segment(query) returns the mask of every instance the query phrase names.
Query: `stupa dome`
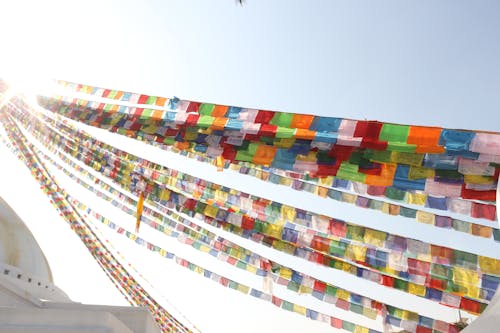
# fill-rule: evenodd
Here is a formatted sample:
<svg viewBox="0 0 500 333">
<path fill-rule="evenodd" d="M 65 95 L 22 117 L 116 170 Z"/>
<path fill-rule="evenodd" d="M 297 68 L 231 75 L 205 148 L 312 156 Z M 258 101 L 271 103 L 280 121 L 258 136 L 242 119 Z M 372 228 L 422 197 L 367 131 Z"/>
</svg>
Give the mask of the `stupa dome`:
<svg viewBox="0 0 500 333">
<path fill-rule="evenodd" d="M 22 220 L 8 204 L 0 196 L 0 278 L 8 283 L 15 285 L 22 290 L 35 297 L 42 299 L 58 301 L 69 301 L 67 295 L 53 284 L 53 278 L 49 264 L 44 254 L 30 230 Z"/>
<path fill-rule="evenodd" d="M 0 262 L 12 266 L 16 267 L 28 274 L 48 282 L 53 282 L 52 275 L 48 262 L 40 247 L 31 232 L 20 218 L 8 204 L 0 196 Z"/>
</svg>

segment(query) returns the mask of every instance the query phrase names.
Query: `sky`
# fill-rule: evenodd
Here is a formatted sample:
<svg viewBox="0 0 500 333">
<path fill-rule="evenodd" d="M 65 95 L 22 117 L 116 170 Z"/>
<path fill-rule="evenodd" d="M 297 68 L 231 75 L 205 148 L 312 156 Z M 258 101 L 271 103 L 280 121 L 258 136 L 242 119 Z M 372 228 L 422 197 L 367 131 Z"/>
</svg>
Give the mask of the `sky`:
<svg viewBox="0 0 500 333">
<path fill-rule="evenodd" d="M 270 110 L 453 128 L 500 131 L 500 4 L 496 1 L 263 1 L 249 0 L 241 7 L 231 0 L 198 1 L 3 1 L 0 5 L 0 27 L 1 31 L 0 74 L 27 90 L 36 90 L 46 77 L 148 94 Z M 155 258 L 102 229 L 104 234 L 118 247 L 163 295 L 173 299 L 180 309 L 205 332 L 261 331 L 326 332 L 331 328 L 218 286 L 159 258 Z M 25 219 L 48 257 L 57 284 L 76 301 L 88 303 L 125 304 L 83 246 L 58 217 L 24 168 L 1 145 L 0 154 L 2 165 L 0 193 Z M 462 244 L 476 251 L 498 255 L 498 245 L 488 243 L 474 244 L 470 238 L 454 233 L 449 236 L 413 222 L 411 230 L 386 215 L 355 211 L 304 193 L 275 188 L 250 178 L 229 176 L 230 172 L 218 174 L 191 161 L 150 150 L 147 157 L 161 159 L 161 163 L 203 174 L 256 194 L 276 195 L 298 206 L 304 205 L 317 212 L 349 219 L 362 225 L 372 225 L 408 236 L 413 233 L 442 245 Z M 125 139 L 109 137 L 114 143 L 132 147 Z M 339 283 L 348 283 L 341 276 L 327 276 Z M 456 313 L 442 309 L 443 315 L 453 319 Z M 118 214 L 117 219 L 130 224 L 133 220 Z M 384 292 L 379 297 L 399 298 Z M 433 311 L 423 303 L 421 311 Z M 350 288 L 368 288 L 365 283 Z M 137 150 L 142 153 L 147 148 L 138 146 Z"/>
</svg>

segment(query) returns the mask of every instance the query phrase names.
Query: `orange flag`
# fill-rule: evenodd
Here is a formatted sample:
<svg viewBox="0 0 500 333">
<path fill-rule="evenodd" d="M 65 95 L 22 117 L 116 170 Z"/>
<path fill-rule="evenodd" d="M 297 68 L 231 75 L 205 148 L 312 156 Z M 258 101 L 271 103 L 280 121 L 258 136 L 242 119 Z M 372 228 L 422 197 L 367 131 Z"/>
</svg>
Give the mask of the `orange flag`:
<svg viewBox="0 0 500 333">
<path fill-rule="evenodd" d="M 144 202 L 144 194 L 142 191 L 139 196 L 139 199 L 137 204 L 136 223 L 135 232 L 139 232 L 140 223 L 143 210 Z"/>
</svg>

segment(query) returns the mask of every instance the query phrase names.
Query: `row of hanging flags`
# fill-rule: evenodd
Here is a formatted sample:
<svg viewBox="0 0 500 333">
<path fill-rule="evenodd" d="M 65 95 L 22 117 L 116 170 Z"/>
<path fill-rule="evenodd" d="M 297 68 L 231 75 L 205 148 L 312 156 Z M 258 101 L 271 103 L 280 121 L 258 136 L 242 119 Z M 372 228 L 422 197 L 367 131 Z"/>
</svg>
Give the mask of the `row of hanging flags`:
<svg viewBox="0 0 500 333">
<path fill-rule="evenodd" d="M 286 267 L 273 263 L 272 269 L 276 283 L 286 286 L 290 290 L 302 293 L 310 293 L 316 298 L 335 305 L 339 308 L 361 314 L 368 318 L 373 319 L 377 317 L 377 309 L 385 308 L 389 312 L 386 316 L 388 323 L 406 328 L 425 332 L 427 328 L 439 332 L 446 332 L 450 331 L 448 323 L 422 316 L 410 311 L 387 305 L 333 286 L 317 280 Z M 219 283 L 228 287 L 270 302 L 286 310 L 292 311 L 307 316 L 312 319 L 328 322 L 334 327 L 359 332 L 374 332 L 374 330 L 332 317 L 276 297 L 220 276 L 175 255 L 129 232 L 70 196 L 65 196 L 71 202 L 94 216 L 106 225 L 139 244 L 169 259 L 176 259 L 177 263 Z M 143 218 L 148 225 L 200 250 L 206 252 L 239 268 L 248 270 L 264 277 L 268 271 L 259 267 L 264 267 L 271 262 L 267 259 L 256 260 L 256 255 L 244 254 L 249 250 L 236 249 L 237 245 L 233 245 L 219 237 L 219 245 L 214 248 L 225 247 L 225 254 L 210 247 L 206 240 L 204 245 L 193 237 L 189 238 L 179 237 L 180 233 L 165 228 L 165 223 L 159 224 L 147 218 Z M 117 197 L 136 207 L 137 201 L 113 188 L 79 166 L 60 151 L 59 156 L 69 165 L 91 180 L 92 184 L 98 184 L 116 197 L 112 197 L 97 189 L 68 170 L 64 170 L 66 174 L 101 198 L 111 201 L 113 205 L 132 215 L 135 213 L 135 209 L 126 206 L 113 199 Z M 51 158 L 32 146 L 36 154 L 49 161 L 59 169 L 65 169 Z M 161 214 L 147 208 L 147 214 L 160 222 Z M 209 236 L 208 231 L 203 230 L 198 239 L 213 239 L 216 235 Z M 11 136 L 19 139 L 23 137 L 22 133 L 18 132 Z M 249 264 L 247 257 L 253 258 L 253 266 Z M 180 215 L 174 214 L 174 219 L 180 220 Z M 192 227 L 197 226 L 182 219 Z M 177 227 L 181 232 L 187 229 Z"/>
<path fill-rule="evenodd" d="M 14 98 L 6 109 L 14 121 L 9 127 L 21 126 L 67 165 L 70 171 L 41 152 L 37 152 L 84 187 L 127 213 L 137 215 L 137 229 L 140 222 L 239 268 L 286 286 L 288 290 L 311 295 L 321 301 L 372 318 L 382 315 L 387 323 L 414 332 L 456 332 L 453 325 L 353 293 L 267 259 L 222 238 L 183 217 L 183 213 L 213 226 L 306 260 L 351 274 L 357 277 L 476 314 L 482 313 L 500 283 L 500 261 L 495 259 L 385 232 L 268 200 L 159 165 L 110 146 L 74 127 L 58 115 L 139 139 L 215 165 L 220 169 L 229 168 L 272 182 L 369 209 L 373 209 L 442 228 L 452 229 L 483 238 L 499 238 L 499 230 L 493 224 L 496 214 L 494 202 L 500 159 L 500 134 L 392 124 L 265 111 L 170 99 L 99 88 L 59 81 L 67 89 L 92 95 L 87 100 L 64 96 L 39 96 L 39 104 L 53 113 L 35 111 L 21 98 Z M 190 263 L 186 267 L 222 284 L 269 301 L 281 307 L 353 332 L 370 332 L 374 331 L 283 300 L 278 304 L 268 287 L 262 291 L 249 288 Z M 73 199 L 69 201 L 119 233 L 165 257 L 177 257 L 130 232 Z M 91 173 L 113 180 L 116 187 L 112 187 Z M 451 218 L 448 213 L 464 215 L 464 219 Z M 19 130 L 10 140 L 25 137 Z M 442 210 L 442 214 L 427 211 L 427 207 Z M 29 164 L 35 174 L 39 164 Z M 135 193 L 139 202 L 126 194 Z M 415 205 L 425 206 L 416 210 Z"/>
<path fill-rule="evenodd" d="M 40 99 L 41 104 L 54 111 L 93 125 L 136 136 L 137 131 L 155 135 L 157 141 L 185 148 L 189 147 L 213 157 L 221 156 L 230 161 L 245 161 L 286 170 L 309 173 L 314 176 L 333 176 L 374 186 L 394 187 L 404 190 L 418 190 L 432 195 L 493 201 L 495 197 L 495 183 L 498 178 L 498 164 L 500 160 L 500 134 L 394 124 L 267 111 L 172 99 L 168 99 L 168 110 L 159 110 L 77 99 L 53 98 Z M 113 93 L 102 89 L 76 84 L 60 82 L 67 88 L 82 92 L 94 92 L 97 97 L 111 97 L 126 100 L 126 96 L 139 94 Z M 139 95 L 136 102 L 151 103 L 156 97 Z"/>
<path fill-rule="evenodd" d="M 243 230 L 261 233 L 273 238 L 279 244 L 285 242 L 296 247 L 305 247 L 316 253 L 341 256 L 355 262 L 363 262 L 366 266 L 370 266 L 370 258 L 374 260 L 371 265 L 383 270 L 392 275 L 403 276 L 414 268 L 419 267 L 415 272 L 420 272 L 422 276 L 409 276 L 408 279 L 421 280 L 429 273 L 430 263 L 474 269 L 479 273 L 500 274 L 500 263 L 490 258 L 430 244 L 414 239 L 406 238 L 305 211 L 298 216 L 295 209 L 282 205 L 273 210 L 273 202 L 268 202 L 266 207 L 256 211 L 258 218 L 251 218 L 247 213 L 255 206 L 255 202 L 242 204 L 242 199 L 251 197 L 247 194 L 236 190 L 228 191 L 221 187 L 214 191 L 211 185 L 218 185 L 205 182 L 200 186 L 200 180 L 191 177 L 189 182 L 185 182 L 178 171 L 169 170 L 129 154 L 127 159 L 121 159 L 120 170 L 130 178 L 120 179 L 119 169 L 114 174 L 109 168 L 118 161 L 111 155 L 106 156 L 97 149 L 106 146 L 101 142 L 89 137 L 84 137 L 73 129 L 65 138 L 54 132 L 58 137 L 49 135 L 47 144 L 52 146 L 60 144 L 64 150 L 91 166 L 116 179 L 127 189 L 133 192 L 144 193 L 160 202 L 175 204 L 194 213 L 200 214 L 203 219 L 211 218 L 221 223 L 228 223 Z M 76 150 L 70 150 L 69 137 L 73 140 L 86 140 L 87 144 L 82 145 Z M 31 129 L 37 129 L 35 119 L 20 117 L 21 121 L 31 124 Z M 126 153 L 109 147 L 108 153 L 118 156 Z M 99 164 L 91 162 L 97 160 L 89 154 L 98 155 Z M 471 290 L 469 294 L 478 296 L 479 290 Z M 85 145 L 93 147 L 85 154 Z M 40 124 L 39 133 L 47 126 Z M 250 210 L 241 210 L 246 205 Z M 483 295 L 492 295 L 491 290 Z M 154 181 L 148 182 L 148 177 Z M 240 204 L 239 209 L 235 202 Z"/>
</svg>

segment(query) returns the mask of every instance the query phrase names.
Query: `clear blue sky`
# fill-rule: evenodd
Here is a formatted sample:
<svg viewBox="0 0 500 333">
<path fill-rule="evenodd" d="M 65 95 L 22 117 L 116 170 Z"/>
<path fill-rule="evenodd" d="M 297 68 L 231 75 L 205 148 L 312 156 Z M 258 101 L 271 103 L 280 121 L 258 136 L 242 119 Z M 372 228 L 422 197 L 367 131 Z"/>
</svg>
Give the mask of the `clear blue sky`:
<svg viewBox="0 0 500 333">
<path fill-rule="evenodd" d="M 2 51 L 0 55 L 0 75 L 23 78 L 45 76 L 125 90 L 247 107 L 320 115 L 469 129 L 500 130 L 500 1 L 266 1 L 248 0 L 242 8 L 232 0 L 194 1 L 96 1 L 5 1 L 0 4 L 0 28 L 2 32 Z M 311 324 L 285 319 L 300 332 L 304 327 L 312 331 Z M 372 223 L 362 211 L 354 222 L 366 224 Z M 57 256 L 57 250 L 49 248 L 53 256 Z M 65 261 L 59 256 L 53 263 Z M 292 190 L 293 200 L 300 200 Z M 65 267 L 58 267 L 57 272 L 64 272 Z M 2 195 L 10 194 L 5 186 Z M 278 310 L 265 310 L 274 315 Z M 8 170 L 17 170 L 14 163 Z M 206 327 L 206 332 L 215 331 L 210 327 Z M 106 284 L 105 278 L 96 283 Z M 162 276 L 159 272 L 150 279 Z M 258 302 L 255 309 L 263 306 Z"/>
</svg>

